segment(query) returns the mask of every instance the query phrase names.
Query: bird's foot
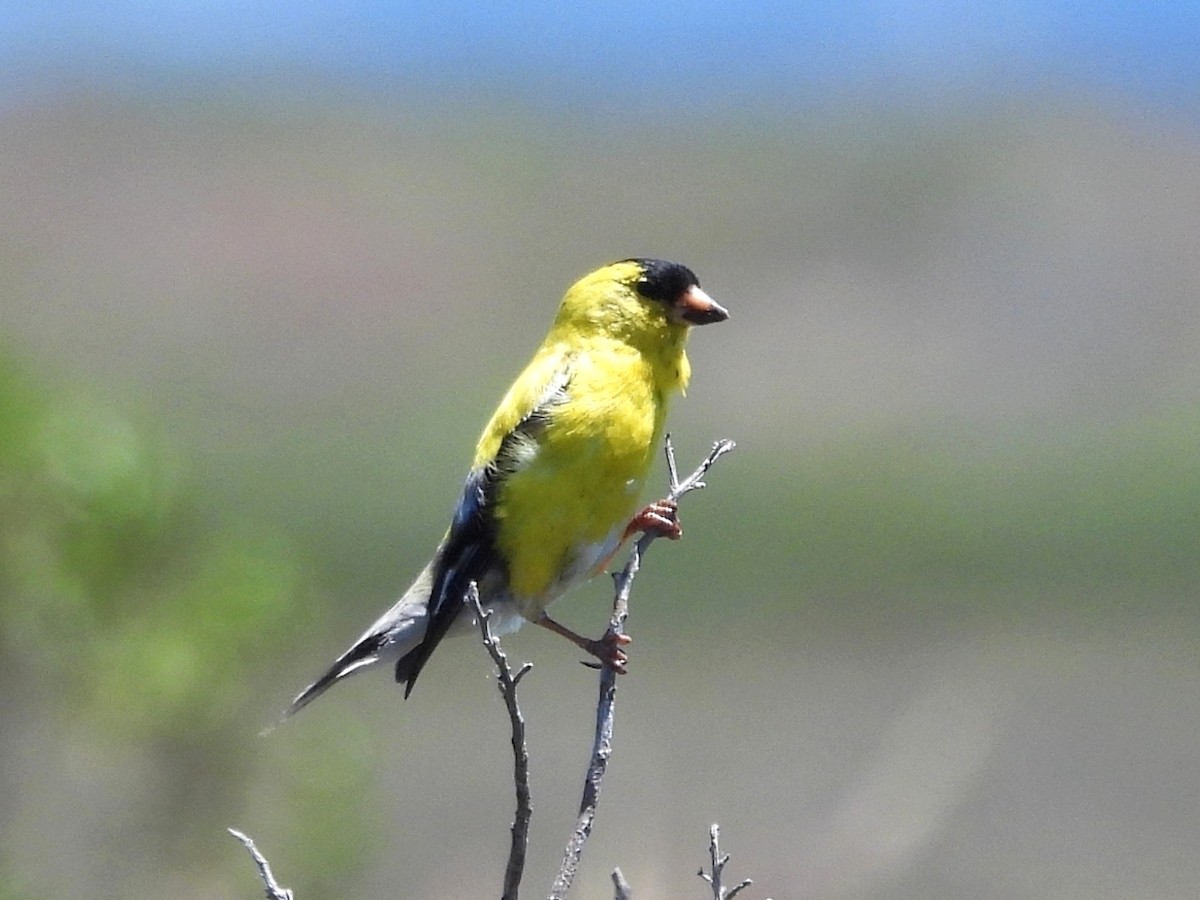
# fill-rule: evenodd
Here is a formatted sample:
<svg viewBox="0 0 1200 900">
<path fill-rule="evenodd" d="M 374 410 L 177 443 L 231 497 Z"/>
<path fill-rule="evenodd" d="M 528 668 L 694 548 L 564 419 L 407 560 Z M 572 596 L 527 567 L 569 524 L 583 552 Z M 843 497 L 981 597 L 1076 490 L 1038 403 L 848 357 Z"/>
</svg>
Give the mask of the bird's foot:
<svg viewBox="0 0 1200 900">
<path fill-rule="evenodd" d="M 585 640 L 580 646 L 600 662 L 594 667 L 607 666 L 619 674 L 628 674 L 625 664 L 628 660 L 627 654 L 622 648 L 633 642 L 629 636 L 608 631 L 603 637 L 597 640 Z M 584 665 L 591 665 L 585 661 Z"/>
<path fill-rule="evenodd" d="M 671 540 L 677 540 L 683 535 L 678 516 L 678 505 L 676 501 L 664 498 L 648 505 L 632 519 L 626 529 L 625 536 L 626 540 L 637 532 L 653 533 Z"/>
<path fill-rule="evenodd" d="M 560 623 L 543 614 L 535 623 L 566 638 L 598 660 L 601 665 L 608 666 L 621 675 L 626 673 L 625 664 L 628 658 L 623 648 L 633 641 L 628 635 L 608 631 L 599 639 L 584 638 Z"/>
</svg>

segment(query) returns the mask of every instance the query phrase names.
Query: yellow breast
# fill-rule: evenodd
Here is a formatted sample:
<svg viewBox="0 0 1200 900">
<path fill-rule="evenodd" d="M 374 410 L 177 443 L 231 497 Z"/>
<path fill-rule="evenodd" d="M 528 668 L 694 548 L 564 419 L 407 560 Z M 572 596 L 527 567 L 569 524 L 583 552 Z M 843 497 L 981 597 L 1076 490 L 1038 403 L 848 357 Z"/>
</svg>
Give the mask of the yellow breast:
<svg viewBox="0 0 1200 900">
<path fill-rule="evenodd" d="M 676 386 L 676 373 L 686 362 L 680 347 L 676 359 L 665 367 L 621 341 L 593 342 L 573 356 L 566 400 L 554 412 L 529 463 L 506 479 L 496 497 L 497 545 L 508 566 L 510 589 L 526 617 L 535 618 L 574 582 L 588 575 L 593 565 L 612 549 L 638 504 L 644 480 L 656 454 L 664 426 L 668 396 Z"/>
</svg>

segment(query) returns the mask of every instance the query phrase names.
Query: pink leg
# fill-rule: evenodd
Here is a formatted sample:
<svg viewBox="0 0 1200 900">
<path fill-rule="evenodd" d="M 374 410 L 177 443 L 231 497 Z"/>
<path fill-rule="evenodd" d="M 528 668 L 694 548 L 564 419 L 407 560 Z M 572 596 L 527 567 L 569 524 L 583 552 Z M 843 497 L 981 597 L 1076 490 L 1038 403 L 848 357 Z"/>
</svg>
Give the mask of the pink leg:
<svg viewBox="0 0 1200 900">
<path fill-rule="evenodd" d="M 620 674 L 626 674 L 627 655 L 622 647 L 631 643 L 631 638 L 626 635 L 617 635 L 607 632 L 600 640 L 586 639 L 544 614 L 536 623 L 541 626 L 564 637 Z"/>
</svg>

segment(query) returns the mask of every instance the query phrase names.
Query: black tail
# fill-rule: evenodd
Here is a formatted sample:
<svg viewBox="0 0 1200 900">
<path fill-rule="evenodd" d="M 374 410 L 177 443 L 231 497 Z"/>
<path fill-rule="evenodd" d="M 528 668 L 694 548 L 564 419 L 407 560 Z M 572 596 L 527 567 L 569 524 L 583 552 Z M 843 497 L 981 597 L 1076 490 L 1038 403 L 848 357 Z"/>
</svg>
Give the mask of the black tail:
<svg viewBox="0 0 1200 900">
<path fill-rule="evenodd" d="M 496 482 L 497 470 L 491 465 L 471 471 L 451 527 L 435 559 L 427 609 L 428 616 L 425 633 L 420 643 L 397 661 L 395 672 L 396 682 L 406 682 L 405 699 L 411 694 L 416 680 L 433 651 L 462 611 L 470 584 L 479 584 L 487 573 L 497 564 L 498 556 L 495 550 L 495 525 L 487 505 Z"/>
<path fill-rule="evenodd" d="M 290 717 L 317 698 L 336 682 L 363 667 L 369 665 L 377 660 L 382 640 L 380 636 L 372 635 L 361 640 L 339 657 L 323 675 L 298 694 L 281 717 L 281 721 Z"/>
</svg>

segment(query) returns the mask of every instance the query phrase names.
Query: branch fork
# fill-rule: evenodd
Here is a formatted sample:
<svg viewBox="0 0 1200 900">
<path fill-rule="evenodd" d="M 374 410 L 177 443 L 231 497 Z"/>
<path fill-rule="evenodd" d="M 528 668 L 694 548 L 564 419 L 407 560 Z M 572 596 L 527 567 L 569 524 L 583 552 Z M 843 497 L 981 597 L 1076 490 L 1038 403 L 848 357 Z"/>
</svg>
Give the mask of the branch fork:
<svg viewBox="0 0 1200 900">
<path fill-rule="evenodd" d="M 517 700 L 517 686 L 533 665 L 526 661 L 514 672 L 489 625 L 490 612 L 483 609 L 475 583 L 470 584 L 466 600 L 474 607 L 483 642 L 496 668 L 497 684 L 509 715 L 514 763 L 514 778 L 517 806 L 511 829 L 510 851 L 505 872 L 502 900 L 517 900 L 525 862 L 532 809 L 529 786 L 529 763 L 525 735 L 525 722 Z M 594 821 L 602 781 L 611 755 L 617 672 L 611 665 L 602 665 L 599 678 L 599 698 L 591 759 L 586 773 L 578 816 L 549 896 L 550 900 L 563 900 L 570 889 Z M 623 644 L 630 594 L 644 554 L 655 538 L 678 536 L 677 523 L 675 529 L 647 528 L 633 545 L 628 561 L 620 572 L 613 574 L 615 590 L 612 615 L 603 640 Z M 735 448 L 733 440 L 718 440 L 696 470 L 680 481 L 673 447 L 669 434 L 664 442 L 670 489 L 665 503 L 672 507 L 683 495 L 706 487 L 704 477 L 718 459 Z M 714 824 L 710 830 L 711 874 L 699 873 L 712 887 L 714 900 L 731 900 L 752 882 L 747 879 L 728 891 L 721 884 L 722 870 L 730 857 L 719 854 L 719 828 Z M 242 843 L 255 861 L 268 900 L 293 900 L 292 892 L 278 884 L 268 862 L 249 837 L 231 827 L 228 832 Z M 619 869 L 611 873 L 617 900 L 630 900 L 633 891 Z"/>
</svg>

